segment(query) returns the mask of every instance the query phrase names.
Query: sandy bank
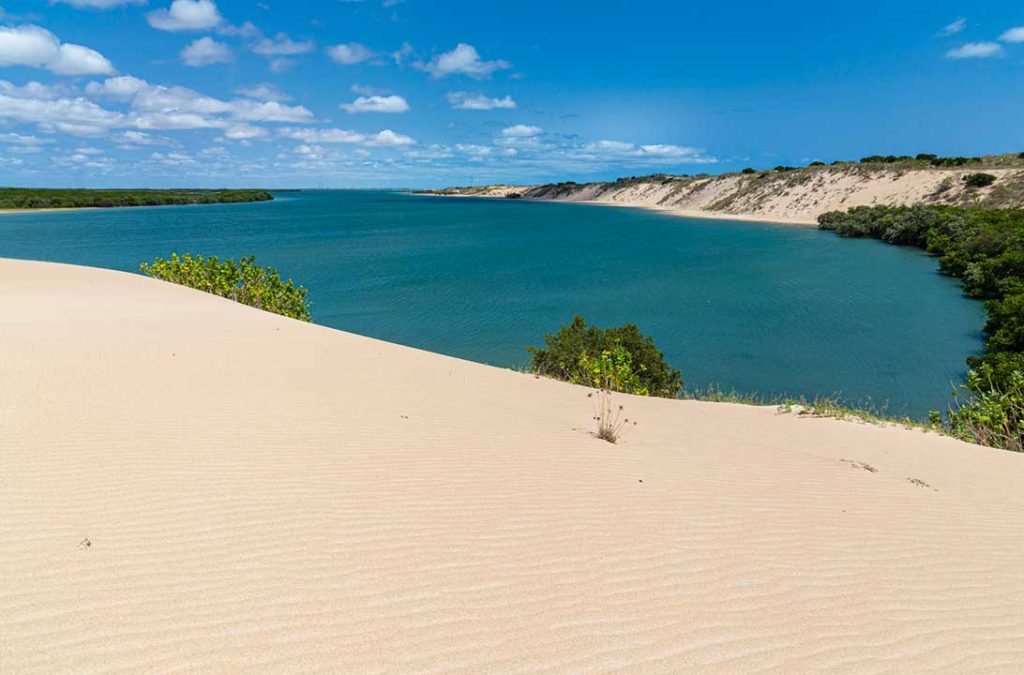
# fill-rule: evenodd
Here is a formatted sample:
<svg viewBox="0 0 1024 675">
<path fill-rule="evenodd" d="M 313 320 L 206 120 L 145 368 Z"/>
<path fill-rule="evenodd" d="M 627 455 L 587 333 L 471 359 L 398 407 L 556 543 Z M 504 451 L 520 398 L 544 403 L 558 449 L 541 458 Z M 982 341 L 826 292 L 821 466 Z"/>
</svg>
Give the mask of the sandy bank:
<svg viewBox="0 0 1024 675">
<path fill-rule="evenodd" d="M 566 201 L 648 208 L 688 217 L 815 225 L 820 214 L 862 206 L 897 206 L 917 204 L 1017 208 L 1024 206 L 1024 171 L 1019 168 L 983 168 L 997 179 L 992 186 L 978 189 L 969 187 L 963 179 L 980 168 L 893 167 L 884 165 L 848 165 L 809 167 L 789 171 L 709 176 L 654 176 L 595 183 L 563 183 L 527 186 L 497 185 L 447 189 L 441 192 L 448 196 L 506 197 L 512 195 L 535 201 Z"/>
<path fill-rule="evenodd" d="M 1024 457 L 917 432 L 778 414 L 775 409 L 621 397 L 636 426 L 617 447 L 591 437 L 587 393 L 578 388 L 284 319 L 197 292 L 134 275 L 72 266 L 0 260 L 0 539 L 0 672 L 188 671 L 477 672 L 1022 672 L 1024 660 Z"/>
</svg>

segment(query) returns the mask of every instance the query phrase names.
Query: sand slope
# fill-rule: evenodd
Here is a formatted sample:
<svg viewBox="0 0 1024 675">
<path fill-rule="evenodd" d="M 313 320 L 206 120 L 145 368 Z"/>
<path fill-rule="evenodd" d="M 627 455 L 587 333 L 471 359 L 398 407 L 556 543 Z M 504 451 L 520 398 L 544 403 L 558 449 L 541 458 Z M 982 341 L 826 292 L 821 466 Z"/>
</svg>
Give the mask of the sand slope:
<svg viewBox="0 0 1024 675">
<path fill-rule="evenodd" d="M 639 424 L 617 447 L 590 437 L 586 393 L 580 389 L 283 319 L 193 291 L 132 275 L 77 267 L 0 260 L 0 672 L 664 672 L 1021 673 L 1024 660 L 1024 457 L 911 431 L 781 415 L 772 409 L 622 397 Z"/>
<path fill-rule="evenodd" d="M 967 189 L 963 178 L 981 168 L 880 168 L 876 164 L 804 168 L 792 171 L 750 175 L 734 174 L 698 177 L 657 177 L 653 179 L 625 179 L 609 183 L 560 184 L 529 186 L 496 185 L 467 188 L 450 188 L 435 192 L 450 196 L 506 197 L 514 194 L 526 199 L 582 202 L 663 210 L 680 216 L 752 220 L 814 225 L 819 215 L 831 211 L 842 211 L 859 206 L 896 206 L 917 204 L 986 206 L 996 208 L 1024 208 L 1024 169 L 983 168 L 998 179 L 993 187 L 978 189 Z"/>
</svg>

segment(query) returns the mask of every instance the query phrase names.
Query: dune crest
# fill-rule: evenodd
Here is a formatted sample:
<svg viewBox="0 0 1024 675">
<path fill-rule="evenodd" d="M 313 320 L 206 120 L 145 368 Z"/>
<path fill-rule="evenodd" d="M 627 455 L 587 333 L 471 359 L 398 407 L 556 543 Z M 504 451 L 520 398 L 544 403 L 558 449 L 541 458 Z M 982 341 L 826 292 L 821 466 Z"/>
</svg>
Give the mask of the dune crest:
<svg viewBox="0 0 1024 675">
<path fill-rule="evenodd" d="M 64 265 L 0 260 L 0 416 L 5 426 L 0 438 L 0 672 L 184 671 L 485 672 L 1022 672 L 1024 662 L 1024 457 L 915 431 L 779 414 L 774 408 L 620 397 L 638 424 L 615 446 L 592 437 L 586 390 L 278 317 L 198 292 L 130 274 Z"/>
</svg>

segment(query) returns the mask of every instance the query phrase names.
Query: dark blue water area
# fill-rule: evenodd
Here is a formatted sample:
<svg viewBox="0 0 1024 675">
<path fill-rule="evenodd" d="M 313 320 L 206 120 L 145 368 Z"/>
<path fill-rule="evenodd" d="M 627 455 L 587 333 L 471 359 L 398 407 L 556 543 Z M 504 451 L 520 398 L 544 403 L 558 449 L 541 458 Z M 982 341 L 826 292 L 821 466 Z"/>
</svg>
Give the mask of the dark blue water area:
<svg viewBox="0 0 1024 675">
<path fill-rule="evenodd" d="M 64 262 L 137 272 L 139 263 L 174 252 L 235 257 L 253 255 L 309 288 L 316 323 L 498 366 L 519 367 L 529 363 L 525 345 L 542 345 L 543 336 L 579 314 L 604 327 L 633 321 L 652 337 L 693 388 L 709 386 L 767 395 L 838 396 L 849 402 L 884 407 L 889 413 L 919 417 L 948 405 L 951 386 L 962 379 L 967 355 L 981 352 L 984 306 L 963 297 L 957 281 L 940 275 L 935 260 L 920 252 L 867 240 L 848 240 L 809 227 L 683 218 L 643 210 L 574 204 L 435 197 L 380 191 L 279 192 L 271 203 L 29 213 L 0 216 L 0 256 Z"/>
</svg>

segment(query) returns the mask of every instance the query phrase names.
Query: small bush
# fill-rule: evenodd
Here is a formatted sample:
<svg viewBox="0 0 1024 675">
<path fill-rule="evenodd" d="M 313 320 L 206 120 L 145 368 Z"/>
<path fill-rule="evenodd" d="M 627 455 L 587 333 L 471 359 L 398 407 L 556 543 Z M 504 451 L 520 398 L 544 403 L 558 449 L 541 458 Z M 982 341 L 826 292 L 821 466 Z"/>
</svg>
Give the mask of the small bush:
<svg viewBox="0 0 1024 675">
<path fill-rule="evenodd" d="M 991 185 L 998 179 L 994 175 L 983 173 L 976 173 L 965 176 L 963 180 L 969 188 L 983 188 Z"/>
<path fill-rule="evenodd" d="M 741 172 L 743 174 L 755 174 L 759 172 L 755 169 L 751 167 L 746 167 L 748 168 L 744 168 Z"/>
<path fill-rule="evenodd" d="M 624 409 L 622 405 L 614 406 L 611 391 L 617 391 L 642 395 L 648 395 L 646 387 L 641 384 L 639 376 L 633 369 L 631 354 L 619 344 L 612 350 L 605 350 L 597 357 L 591 357 L 584 352 L 580 357 L 578 374 L 573 379 L 574 383 L 583 384 L 595 387 L 596 391 L 588 395 L 592 402 L 593 418 L 597 423 L 596 437 L 613 444 L 617 442 L 623 429 L 632 422 L 624 416 Z"/>
<path fill-rule="evenodd" d="M 170 260 L 156 258 L 152 264 L 141 263 L 140 268 L 143 273 L 151 277 L 182 285 L 230 299 L 253 307 L 299 320 L 309 321 L 311 317 L 306 297 L 308 292 L 304 287 L 295 285 L 292 280 L 283 281 L 276 269 L 256 265 L 254 255 L 236 262 L 232 259 L 221 261 L 216 257 L 192 256 L 186 253 L 183 257 L 173 253 Z"/>
<path fill-rule="evenodd" d="M 977 370 L 971 370 L 962 389 L 967 398 L 961 402 L 960 392 L 953 392 L 957 400 L 955 406 L 948 410 L 948 425 L 950 434 L 967 441 L 1018 452 L 1024 451 L 1024 373 L 1015 370 L 1003 383 L 996 382 L 990 367 L 985 363 Z"/>
<path fill-rule="evenodd" d="M 809 164 L 810 167 L 819 167 L 826 166 L 825 162 L 819 161 L 814 161 Z"/>
<path fill-rule="evenodd" d="M 646 395 L 669 398 L 676 397 L 682 388 L 683 380 L 678 370 L 671 368 L 650 337 L 644 336 L 635 324 L 627 324 L 619 327 L 604 329 L 589 325 L 581 316 L 575 316 L 571 323 L 562 327 L 555 335 L 545 335 L 546 348 L 526 347 L 532 355 L 532 368 L 535 373 L 561 380 L 579 382 L 581 377 L 580 365 L 582 359 L 600 358 L 604 352 L 615 352 L 618 347 L 623 348 L 630 358 L 630 366 L 637 375 L 636 385 L 627 390 L 616 388 L 615 390 L 630 393 L 642 393 Z"/>
</svg>

